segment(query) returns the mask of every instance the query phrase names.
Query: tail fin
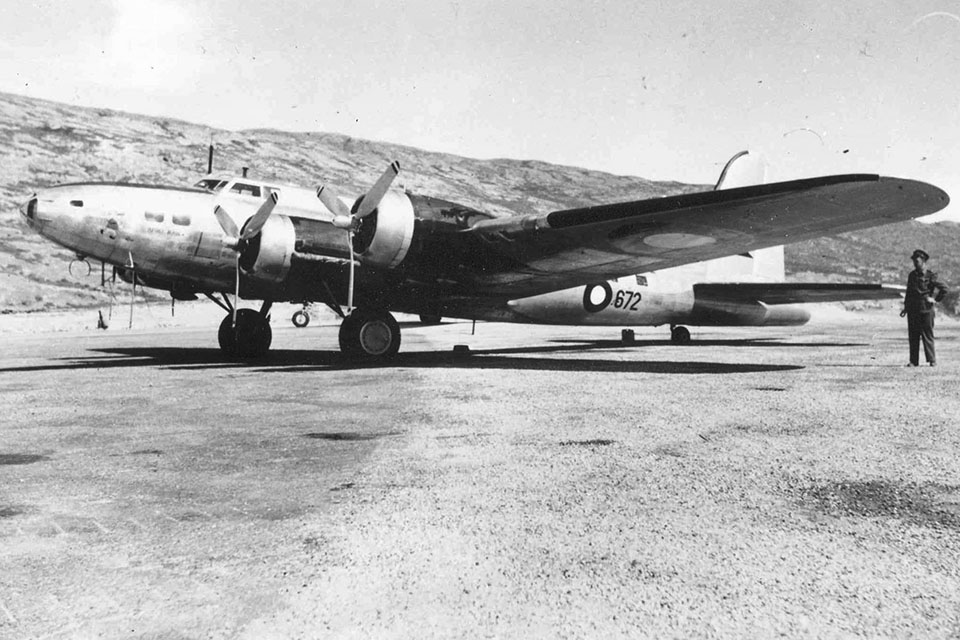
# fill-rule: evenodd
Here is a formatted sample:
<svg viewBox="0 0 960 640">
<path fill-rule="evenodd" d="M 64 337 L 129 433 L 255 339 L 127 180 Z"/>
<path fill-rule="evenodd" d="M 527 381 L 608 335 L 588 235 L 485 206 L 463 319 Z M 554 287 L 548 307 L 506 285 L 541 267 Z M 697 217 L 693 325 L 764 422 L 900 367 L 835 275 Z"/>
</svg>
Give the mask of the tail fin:
<svg viewBox="0 0 960 640">
<path fill-rule="evenodd" d="M 718 190 L 763 184 L 766 177 L 766 162 L 761 154 L 742 151 L 733 156 L 725 165 L 714 189 Z M 750 252 L 749 256 L 753 259 L 752 275 L 755 280 L 773 282 L 781 282 L 785 279 L 784 264 L 784 252 L 782 246 L 778 246 Z"/>
<path fill-rule="evenodd" d="M 734 155 L 724 166 L 714 190 L 718 190 L 763 184 L 766 176 L 766 164 L 762 156 L 745 150 Z"/>
</svg>

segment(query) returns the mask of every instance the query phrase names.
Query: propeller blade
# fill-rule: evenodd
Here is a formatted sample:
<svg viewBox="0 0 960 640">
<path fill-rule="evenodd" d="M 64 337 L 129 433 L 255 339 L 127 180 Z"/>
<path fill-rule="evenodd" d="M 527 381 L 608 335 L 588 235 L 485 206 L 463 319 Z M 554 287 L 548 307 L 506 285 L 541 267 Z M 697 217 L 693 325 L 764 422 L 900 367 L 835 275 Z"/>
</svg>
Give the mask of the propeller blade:
<svg viewBox="0 0 960 640">
<path fill-rule="evenodd" d="M 267 188 L 267 198 L 261 205 L 257 211 L 246 223 L 241 238 L 243 240 L 248 240 L 259 234 L 278 201 L 278 195 Z"/>
<path fill-rule="evenodd" d="M 399 162 L 393 161 L 365 196 L 361 202 L 357 211 L 354 215 L 357 219 L 365 217 L 374 211 L 377 207 L 382 199 L 389 189 L 400 170 Z"/>
<path fill-rule="evenodd" d="M 239 238 L 239 230 L 233 220 L 229 215 L 226 210 L 219 205 L 217 205 L 214 212 L 215 216 L 226 235 L 233 239 Z"/>
<path fill-rule="evenodd" d="M 321 185 L 317 190 L 317 196 L 326 208 L 334 214 L 335 218 L 351 218 L 351 213 L 348 206 L 340 200 L 333 188 L 328 185 Z"/>
</svg>

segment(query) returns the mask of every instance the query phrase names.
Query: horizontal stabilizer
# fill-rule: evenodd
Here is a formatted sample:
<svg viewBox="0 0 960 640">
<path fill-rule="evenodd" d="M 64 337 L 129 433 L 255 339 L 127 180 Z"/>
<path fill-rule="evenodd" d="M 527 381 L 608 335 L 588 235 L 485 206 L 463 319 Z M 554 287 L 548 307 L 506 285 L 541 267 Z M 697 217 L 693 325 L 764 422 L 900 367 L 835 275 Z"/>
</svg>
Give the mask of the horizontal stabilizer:
<svg viewBox="0 0 960 640">
<path fill-rule="evenodd" d="M 761 302 L 767 305 L 834 302 L 860 300 L 873 300 L 896 299 L 903 295 L 905 288 L 893 285 L 871 284 L 806 283 L 704 283 L 693 285 L 695 299 L 712 299 L 733 302 Z"/>
</svg>

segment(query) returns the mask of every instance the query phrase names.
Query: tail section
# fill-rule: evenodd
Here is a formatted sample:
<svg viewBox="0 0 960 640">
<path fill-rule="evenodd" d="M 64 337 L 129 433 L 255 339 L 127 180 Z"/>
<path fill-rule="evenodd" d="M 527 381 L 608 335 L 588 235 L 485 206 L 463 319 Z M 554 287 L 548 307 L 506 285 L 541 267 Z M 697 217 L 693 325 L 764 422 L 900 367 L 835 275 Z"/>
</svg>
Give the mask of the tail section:
<svg viewBox="0 0 960 640">
<path fill-rule="evenodd" d="M 724 166 L 714 190 L 719 190 L 763 184 L 766 179 L 766 163 L 762 156 L 745 150 L 734 155 Z"/>
<path fill-rule="evenodd" d="M 725 165 L 714 189 L 719 190 L 763 184 L 766 178 L 766 163 L 761 154 L 742 151 L 732 157 Z M 782 245 L 752 252 L 744 256 L 752 259 L 748 266 L 741 259 L 735 272 L 723 274 L 731 279 L 738 275 L 748 278 L 752 281 L 781 282 L 785 280 L 784 259 L 784 251 Z M 731 269 L 737 257 L 720 259 L 717 270 Z M 711 273 L 711 280 L 720 279 L 719 274 Z M 742 271 L 749 266 L 747 272 Z"/>
</svg>

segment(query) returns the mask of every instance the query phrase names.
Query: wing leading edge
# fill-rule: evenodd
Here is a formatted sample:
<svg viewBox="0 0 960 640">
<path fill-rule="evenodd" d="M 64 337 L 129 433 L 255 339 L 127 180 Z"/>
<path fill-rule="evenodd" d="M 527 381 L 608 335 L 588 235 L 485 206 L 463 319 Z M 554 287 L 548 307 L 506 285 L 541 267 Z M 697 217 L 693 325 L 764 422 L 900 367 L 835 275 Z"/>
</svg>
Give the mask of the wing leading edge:
<svg viewBox="0 0 960 640">
<path fill-rule="evenodd" d="M 939 211 L 949 203 L 949 196 L 938 187 L 919 181 L 864 174 L 853 174 L 798 180 L 577 209 L 483 221 L 464 231 L 486 241 L 492 249 L 508 257 L 515 268 L 485 273 L 483 287 L 489 294 L 532 295 L 637 273 L 647 272 L 919 217 Z"/>
</svg>

